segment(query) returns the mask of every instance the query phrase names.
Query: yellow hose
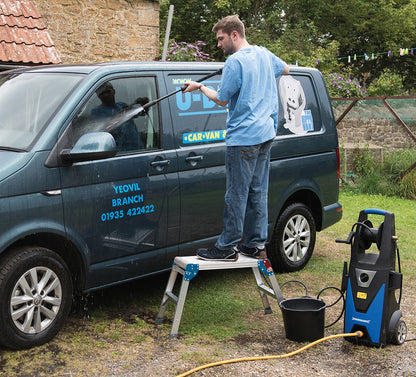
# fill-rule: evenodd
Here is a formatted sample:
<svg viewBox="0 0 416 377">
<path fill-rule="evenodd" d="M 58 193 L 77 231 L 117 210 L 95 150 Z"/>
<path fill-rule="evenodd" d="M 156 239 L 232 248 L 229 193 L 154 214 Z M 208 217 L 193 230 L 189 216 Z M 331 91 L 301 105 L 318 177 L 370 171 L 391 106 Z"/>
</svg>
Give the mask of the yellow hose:
<svg viewBox="0 0 416 377">
<path fill-rule="evenodd" d="M 212 367 L 221 365 L 234 363 L 246 361 L 265 360 L 276 359 L 288 357 L 293 356 L 315 345 L 328 340 L 341 337 L 362 337 L 364 332 L 358 331 L 357 332 L 351 333 L 338 334 L 325 337 L 317 340 L 297 350 L 290 353 L 279 355 L 266 356 L 254 357 L 242 358 L 226 360 L 207 364 L 201 366 L 188 371 L 182 374 L 175 376 L 178 377 L 183 377 L 188 376 L 198 371 Z"/>
</svg>

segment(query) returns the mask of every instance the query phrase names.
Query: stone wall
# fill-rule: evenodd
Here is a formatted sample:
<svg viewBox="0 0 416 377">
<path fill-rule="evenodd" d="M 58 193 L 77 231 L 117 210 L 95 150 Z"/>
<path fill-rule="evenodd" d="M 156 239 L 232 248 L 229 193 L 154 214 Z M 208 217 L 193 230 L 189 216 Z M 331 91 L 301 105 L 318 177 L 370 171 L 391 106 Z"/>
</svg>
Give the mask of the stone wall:
<svg viewBox="0 0 416 377">
<path fill-rule="evenodd" d="M 352 118 L 350 119 L 344 119 L 339 123 L 337 127 L 340 144 L 369 144 L 387 149 L 402 149 L 414 147 L 416 145 L 409 135 L 396 119 L 383 118 L 371 119 Z"/>
<path fill-rule="evenodd" d="M 155 60 L 159 55 L 159 1 L 143 0 L 32 0 L 41 14 L 61 59 L 63 64 L 90 63 L 106 61 L 136 61 Z"/>
<path fill-rule="evenodd" d="M 399 149 L 416 148 L 416 143 L 402 125 L 389 112 L 386 107 L 379 107 L 356 108 L 340 122 L 337 126 L 338 135 L 341 153 L 341 170 L 343 175 L 353 170 L 352 162 L 354 154 L 354 150 L 367 148 L 377 160 L 382 161 L 386 153 Z M 403 119 L 411 132 L 416 136 L 416 124 L 415 120 L 416 108 L 410 106 L 405 109 L 404 115 L 409 115 Z M 334 107 L 334 114 L 336 119 L 341 115 L 343 109 L 339 110 Z"/>
</svg>

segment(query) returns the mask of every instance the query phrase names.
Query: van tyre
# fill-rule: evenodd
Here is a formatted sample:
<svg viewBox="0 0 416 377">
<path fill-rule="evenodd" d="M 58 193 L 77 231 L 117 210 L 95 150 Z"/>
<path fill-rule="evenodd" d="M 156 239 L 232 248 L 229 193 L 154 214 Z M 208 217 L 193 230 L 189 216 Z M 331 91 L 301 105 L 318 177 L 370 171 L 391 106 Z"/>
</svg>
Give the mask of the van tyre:
<svg viewBox="0 0 416 377">
<path fill-rule="evenodd" d="M 15 349 L 29 348 L 43 344 L 52 339 L 61 329 L 70 311 L 72 300 L 72 282 L 70 273 L 63 259 L 55 253 L 45 248 L 39 247 L 24 247 L 15 250 L 1 262 L 0 269 L 0 343 L 4 346 Z"/>
<path fill-rule="evenodd" d="M 300 270 L 305 267 L 312 255 L 314 249 L 316 237 L 316 225 L 310 209 L 302 203 L 293 203 L 284 209 L 277 222 L 272 238 L 271 243 L 268 248 L 268 256 L 275 271 L 284 272 L 291 272 Z"/>
</svg>

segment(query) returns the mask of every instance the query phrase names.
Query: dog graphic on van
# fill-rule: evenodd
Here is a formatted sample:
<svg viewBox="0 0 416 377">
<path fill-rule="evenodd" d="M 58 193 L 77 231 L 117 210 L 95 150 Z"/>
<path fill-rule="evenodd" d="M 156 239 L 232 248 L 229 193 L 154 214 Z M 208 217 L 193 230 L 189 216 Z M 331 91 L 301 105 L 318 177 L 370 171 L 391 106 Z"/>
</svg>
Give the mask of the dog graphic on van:
<svg viewBox="0 0 416 377">
<path fill-rule="evenodd" d="M 300 82 L 291 76 L 284 76 L 280 79 L 279 88 L 280 96 L 282 104 L 283 104 L 284 116 L 286 122 L 284 125 L 285 128 L 296 134 L 303 134 L 308 131 L 303 128 L 302 117 L 302 113 L 304 110 L 306 103 L 304 92 Z"/>
</svg>

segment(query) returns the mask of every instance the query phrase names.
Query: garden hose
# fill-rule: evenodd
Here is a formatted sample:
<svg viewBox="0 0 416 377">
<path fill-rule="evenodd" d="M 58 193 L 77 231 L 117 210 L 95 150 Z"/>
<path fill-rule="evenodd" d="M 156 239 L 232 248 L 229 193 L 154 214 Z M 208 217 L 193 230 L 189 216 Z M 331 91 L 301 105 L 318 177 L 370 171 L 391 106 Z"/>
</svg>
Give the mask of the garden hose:
<svg viewBox="0 0 416 377">
<path fill-rule="evenodd" d="M 233 359 L 227 360 L 206 364 L 188 371 L 175 377 L 183 377 L 188 376 L 198 371 L 212 367 L 222 365 L 240 362 L 247 361 L 267 360 L 274 359 L 278 359 L 293 356 L 311 347 L 324 341 L 336 338 L 343 337 L 362 337 L 364 332 L 358 331 L 357 332 L 340 334 L 333 335 L 322 338 L 315 341 L 297 350 L 290 353 L 278 355 L 266 356 L 253 357 Z"/>
</svg>

